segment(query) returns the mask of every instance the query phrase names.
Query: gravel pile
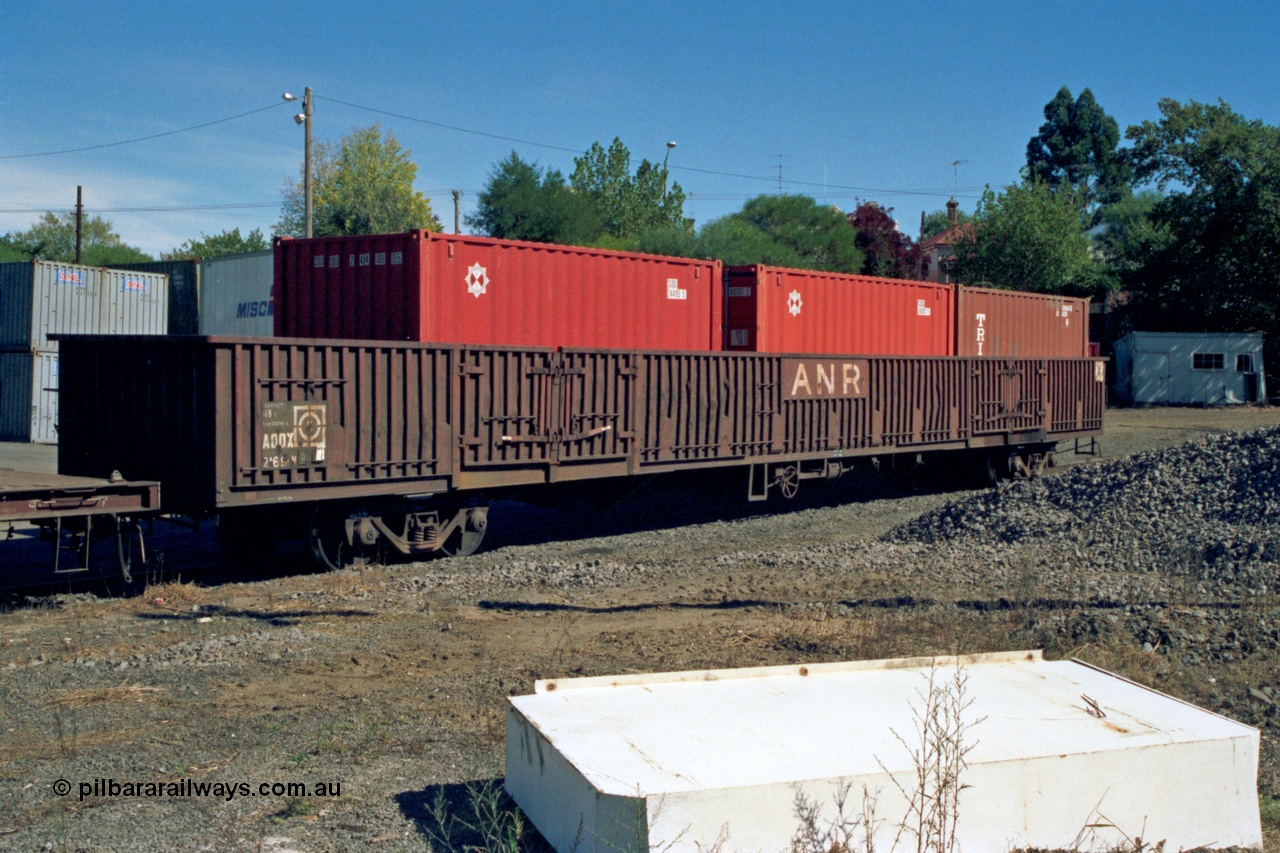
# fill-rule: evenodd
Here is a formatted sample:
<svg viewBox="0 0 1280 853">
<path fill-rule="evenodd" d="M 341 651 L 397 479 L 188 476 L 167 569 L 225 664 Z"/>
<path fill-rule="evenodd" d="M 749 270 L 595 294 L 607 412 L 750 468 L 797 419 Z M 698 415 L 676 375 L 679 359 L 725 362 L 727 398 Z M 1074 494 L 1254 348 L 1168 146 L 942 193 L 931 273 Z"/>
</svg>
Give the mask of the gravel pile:
<svg viewBox="0 0 1280 853">
<path fill-rule="evenodd" d="M 888 542 L 987 548 L 1028 543 L 1064 549 L 1083 560 L 1113 569 L 1179 576 L 1217 588 L 1229 586 L 1256 594 L 1280 590 L 1280 428 L 1214 436 L 1171 449 L 1153 451 L 1098 465 L 1080 466 L 1060 475 L 1039 480 L 1014 482 L 1002 488 L 948 503 L 890 531 L 884 538 Z"/>
</svg>

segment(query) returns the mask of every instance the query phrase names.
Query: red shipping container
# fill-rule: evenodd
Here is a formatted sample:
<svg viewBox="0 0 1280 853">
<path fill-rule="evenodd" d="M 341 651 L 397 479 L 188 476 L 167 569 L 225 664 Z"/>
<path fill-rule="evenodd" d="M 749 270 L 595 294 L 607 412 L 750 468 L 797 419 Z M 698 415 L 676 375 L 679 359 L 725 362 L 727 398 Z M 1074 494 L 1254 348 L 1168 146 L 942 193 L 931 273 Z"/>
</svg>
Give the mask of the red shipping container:
<svg viewBox="0 0 1280 853">
<path fill-rule="evenodd" d="M 1089 356 L 1089 299 L 1082 298 L 960 286 L 957 295 L 957 356 L 1024 358 L 1080 358 Z"/>
<path fill-rule="evenodd" d="M 721 343 L 721 262 L 636 254 L 605 250 L 418 231 L 397 234 L 305 239 L 280 238 L 275 245 L 275 329 L 278 336 L 309 338 L 387 340 L 482 345 L 691 350 L 716 350 Z"/>
<path fill-rule="evenodd" d="M 754 265 L 726 267 L 725 349 L 737 351 L 889 355 L 946 356 L 953 354 L 955 326 L 953 286 L 936 283 Z"/>
</svg>

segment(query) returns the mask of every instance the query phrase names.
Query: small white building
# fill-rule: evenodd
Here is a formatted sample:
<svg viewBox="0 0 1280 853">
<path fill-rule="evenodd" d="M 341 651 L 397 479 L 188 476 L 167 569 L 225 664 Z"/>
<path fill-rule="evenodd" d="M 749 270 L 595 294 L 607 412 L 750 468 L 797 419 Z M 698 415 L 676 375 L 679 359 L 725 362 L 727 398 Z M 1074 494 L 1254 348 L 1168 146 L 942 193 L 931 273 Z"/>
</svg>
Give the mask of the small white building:
<svg viewBox="0 0 1280 853">
<path fill-rule="evenodd" d="M 1116 397 L 1120 403 L 1132 405 L 1223 405 L 1266 401 L 1266 393 L 1263 363 L 1263 338 L 1261 333 L 1197 333 L 1131 332 L 1115 344 Z"/>
</svg>

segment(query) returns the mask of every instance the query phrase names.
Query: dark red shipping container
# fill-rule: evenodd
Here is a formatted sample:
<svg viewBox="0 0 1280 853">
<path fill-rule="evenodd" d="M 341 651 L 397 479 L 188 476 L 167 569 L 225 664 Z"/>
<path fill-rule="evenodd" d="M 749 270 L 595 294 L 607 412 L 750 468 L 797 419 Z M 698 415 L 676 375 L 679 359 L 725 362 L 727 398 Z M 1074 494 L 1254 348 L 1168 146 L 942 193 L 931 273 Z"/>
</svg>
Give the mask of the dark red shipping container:
<svg viewBox="0 0 1280 853">
<path fill-rule="evenodd" d="M 407 341 L 458 344 L 645 349 L 717 350 L 721 346 L 721 262 L 636 254 L 605 250 L 418 231 L 399 234 L 278 240 L 275 247 L 275 331 L 278 336 L 331 339 Z"/>
<path fill-rule="evenodd" d="M 932 356 L 946 356 L 954 353 L 954 287 L 945 284 L 753 265 L 726 267 L 725 349 L 734 351 Z"/>
<path fill-rule="evenodd" d="M 1082 298 L 960 286 L 957 293 L 957 355 L 976 357 L 1029 358 L 1078 358 L 1090 356 L 1089 343 L 1089 299 Z"/>
</svg>

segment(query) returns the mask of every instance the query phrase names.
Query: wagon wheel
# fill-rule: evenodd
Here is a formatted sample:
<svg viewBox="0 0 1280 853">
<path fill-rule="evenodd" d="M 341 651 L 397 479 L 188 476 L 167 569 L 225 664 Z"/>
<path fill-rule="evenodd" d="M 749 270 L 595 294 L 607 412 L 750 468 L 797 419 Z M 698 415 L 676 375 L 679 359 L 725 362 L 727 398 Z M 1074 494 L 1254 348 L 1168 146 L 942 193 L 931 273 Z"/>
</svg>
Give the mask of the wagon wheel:
<svg viewBox="0 0 1280 853">
<path fill-rule="evenodd" d="M 363 565 L 373 561 L 375 552 L 373 547 L 358 542 L 353 544 L 348 541 L 346 526 L 350 513 L 348 508 L 342 506 L 332 507 L 322 503 L 314 510 L 309 527 L 308 537 L 311 553 L 318 564 L 326 570 L 335 571 L 355 565 Z"/>
<path fill-rule="evenodd" d="M 796 466 L 787 466 L 780 470 L 778 477 L 778 485 L 784 498 L 789 500 L 795 498 L 798 492 L 800 481 L 799 472 Z"/>
<path fill-rule="evenodd" d="M 448 556 L 467 556 L 472 554 L 479 548 L 487 530 L 487 506 L 460 510 L 466 516 L 459 525 L 440 546 L 440 552 Z"/>
</svg>

